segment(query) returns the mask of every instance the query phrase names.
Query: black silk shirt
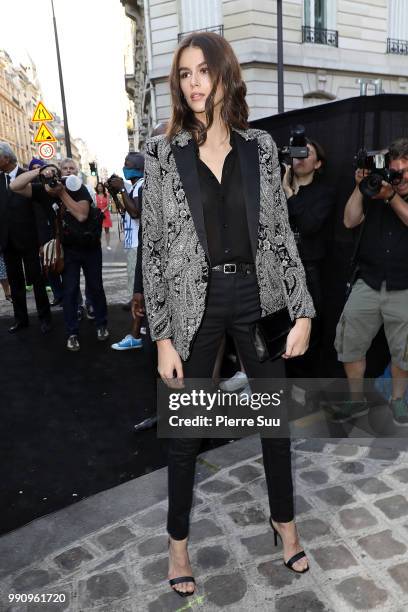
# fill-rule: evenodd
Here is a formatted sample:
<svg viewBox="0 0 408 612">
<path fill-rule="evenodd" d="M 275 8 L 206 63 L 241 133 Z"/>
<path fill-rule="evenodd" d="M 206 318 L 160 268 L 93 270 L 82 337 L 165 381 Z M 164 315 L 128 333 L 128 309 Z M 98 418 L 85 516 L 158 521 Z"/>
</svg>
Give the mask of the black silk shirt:
<svg viewBox="0 0 408 612">
<path fill-rule="evenodd" d="M 199 157 L 199 150 L 196 146 L 198 172 L 206 233 L 211 266 L 227 263 L 253 263 L 249 234 L 240 164 L 235 140 L 236 136 L 231 132 L 230 142 L 232 149 L 226 156 L 223 166 L 221 184 L 213 173 Z"/>
</svg>

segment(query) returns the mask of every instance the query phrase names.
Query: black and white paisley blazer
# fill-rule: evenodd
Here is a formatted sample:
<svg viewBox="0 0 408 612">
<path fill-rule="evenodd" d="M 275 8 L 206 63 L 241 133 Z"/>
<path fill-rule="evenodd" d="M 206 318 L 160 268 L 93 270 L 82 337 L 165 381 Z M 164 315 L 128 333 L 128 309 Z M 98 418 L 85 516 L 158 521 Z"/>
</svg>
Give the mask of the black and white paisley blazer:
<svg viewBox="0 0 408 612">
<path fill-rule="evenodd" d="M 209 257 L 193 140 L 189 131 L 182 131 L 169 142 L 164 135 L 151 138 L 146 144 L 142 221 L 142 264 L 145 302 L 152 340 L 171 338 L 175 348 L 183 360 L 188 359 L 192 341 L 200 325 L 205 310 L 206 294 L 210 270 Z M 236 139 L 242 175 L 251 246 L 255 262 L 262 316 L 272 313 L 287 305 L 292 318 L 313 317 L 315 313 L 312 300 L 306 288 L 305 274 L 289 224 L 285 194 L 282 189 L 276 144 L 268 133 L 259 129 L 235 130 L 240 137 Z"/>
</svg>

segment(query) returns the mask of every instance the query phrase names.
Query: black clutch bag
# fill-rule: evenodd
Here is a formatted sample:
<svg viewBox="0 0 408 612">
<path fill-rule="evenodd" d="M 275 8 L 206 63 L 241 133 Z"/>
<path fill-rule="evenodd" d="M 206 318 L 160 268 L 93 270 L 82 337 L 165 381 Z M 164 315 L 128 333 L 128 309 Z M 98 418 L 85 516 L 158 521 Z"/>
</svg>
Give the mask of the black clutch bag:
<svg viewBox="0 0 408 612">
<path fill-rule="evenodd" d="M 285 352 L 287 337 L 295 322 L 291 320 L 287 307 L 260 319 L 253 326 L 251 330 L 252 339 L 254 344 L 259 361 L 263 362 L 268 359 L 273 361 L 281 357 L 284 352 Z"/>
</svg>

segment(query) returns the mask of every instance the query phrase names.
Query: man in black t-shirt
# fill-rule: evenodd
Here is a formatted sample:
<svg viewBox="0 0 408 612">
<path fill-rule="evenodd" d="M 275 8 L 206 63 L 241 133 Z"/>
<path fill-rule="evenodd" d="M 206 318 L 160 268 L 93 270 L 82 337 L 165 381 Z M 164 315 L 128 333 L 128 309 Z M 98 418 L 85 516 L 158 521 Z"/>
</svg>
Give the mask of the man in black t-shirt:
<svg viewBox="0 0 408 612">
<path fill-rule="evenodd" d="M 394 423 L 399 426 L 408 426 L 408 405 L 405 398 L 408 384 L 408 139 L 404 138 L 394 142 L 389 149 L 390 162 L 388 167 L 402 173 L 402 181 L 393 185 L 383 180 L 381 191 L 366 202 L 359 188 L 366 171 L 356 170 L 356 186 L 345 207 L 344 223 L 347 228 L 353 228 L 364 222 L 358 253 L 359 276 L 353 287 L 337 327 L 335 344 L 339 360 L 343 362 L 349 382 L 351 398 L 342 404 L 332 419 L 337 422 L 343 422 L 367 413 L 368 407 L 363 391 L 363 383 L 366 362 L 365 358 L 372 341 L 383 324 L 391 356 L 392 394 L 390 405 Z"/>
<path fill-rule="evenodd" d="M 100 237 L 95 241 L 86 245 L 76 237 L 74 231 L 69 231 L 71 227 L 81 230 L 80 224 L 84 224 L 84 228 L 89 221 L 90 209 L 92 199 L 87 189 L 82 185 L 76 190 L 66 188 L 56 175 L 56 185 L 51 187 L 47 184 L 31 184 L 40 173 L 47 177 L 55 174 L 53 167 L 49 166 L 42 169 L 25 173 L 17 178 L 11 186 L 12 190 L 29 198 L 33 198 L 47 209 L 49 218 L 54 223 L 56 213 L 53 211 L 57 204 L 62 224 L 61 240 L 64 248 L 63 295 L 63 304 L 64 316 L 67 334 L 67 349 L 73 351 L 79 350 L 79 324 L 77 312 L 80 271 L 82 267 L 94 308 L 98 340 L 103 341 L 109 337 L 107 326 L 107 304 L 102 279 L 102 255 Z"/>
</svg>

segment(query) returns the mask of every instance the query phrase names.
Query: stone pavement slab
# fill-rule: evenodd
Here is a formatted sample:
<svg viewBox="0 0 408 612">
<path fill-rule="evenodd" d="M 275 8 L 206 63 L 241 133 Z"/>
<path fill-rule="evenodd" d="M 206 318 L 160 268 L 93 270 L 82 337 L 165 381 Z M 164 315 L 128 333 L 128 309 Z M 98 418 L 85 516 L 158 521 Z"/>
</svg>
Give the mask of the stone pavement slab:
<svg viewBox="0 0 408 612">
<path fill-rule="evenodd" d="M 408 609 L 408 446 L 375 447 L 376 441 L 298 440 L 293 442 L 295 498 L 298 530 L 310 562 L 310 571 L 302 575 L 290 571 L 282 564 L 282 545 L 274 546 L 273 535 L 268 523 L 269 513 L 259 439 L 246 438 L 201 454 L 197 464 L 197 481 L 192 515 L 189 551 L 198 589 L 193 597 L 182 599 L 171 591 L 167 583 L 166 470 L 160 470 L 114 488 L 36 521 L 0 539 L 0 610 L 10 612 L 52 611 L 87 612 L 164 612 L 188 610 L 246 612 L 256 607 L 261 612 L 351 612 L 355 610 L 377 610 L 381 612 L 401 612 Z M 65 599 L 57 603 L 8 603 L 8 593 L 48 593 Z"/>
</svg>

